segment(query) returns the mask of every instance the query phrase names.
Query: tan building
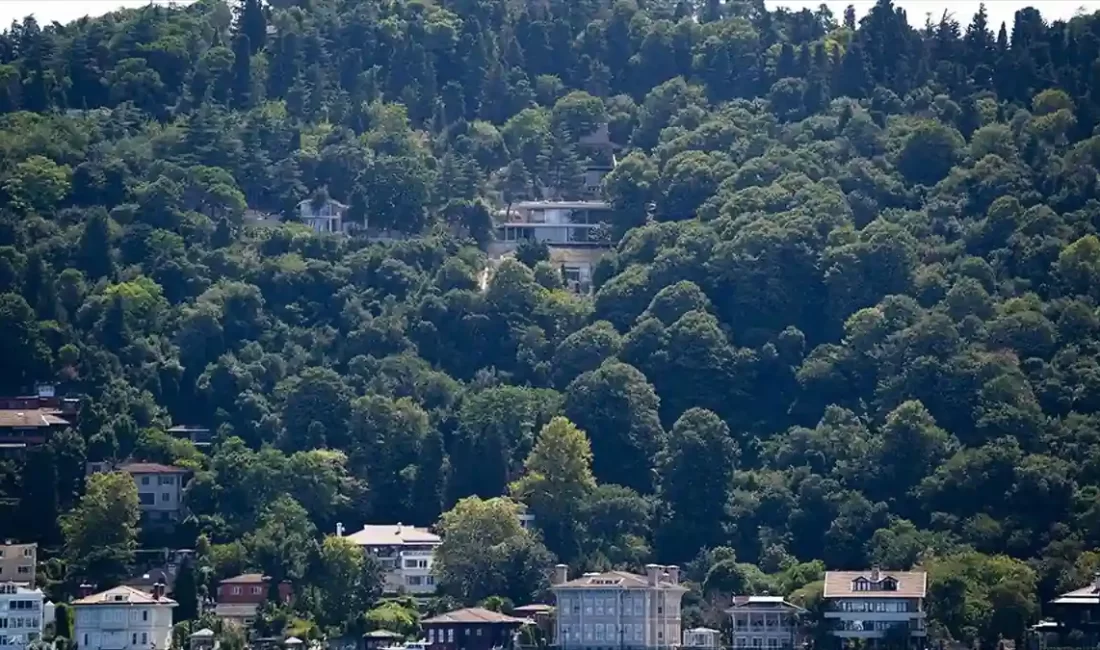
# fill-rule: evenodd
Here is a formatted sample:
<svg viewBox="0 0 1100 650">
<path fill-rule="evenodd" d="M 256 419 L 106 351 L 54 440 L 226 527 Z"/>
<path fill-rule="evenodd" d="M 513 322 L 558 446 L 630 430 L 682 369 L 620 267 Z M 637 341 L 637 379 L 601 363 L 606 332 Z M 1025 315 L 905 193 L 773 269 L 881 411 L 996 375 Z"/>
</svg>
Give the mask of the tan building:
<svg viewBox="0 0 1100 650">
<path fill-rule="evenodd" d="M 395 525 L 364 525 L 362 530 L 347 535 L 343 535 L 343 526 L 338 524 L 337 534 L 358 546 L 378 559 L 385 573 L 385 583 L 384 588 L 387 593 L 405 593 L 415 596 L 431 595 L 437 590 L 433 570 L 435 549 L 441 544 L 441 538 L 428 530 L 399 523 Z"/>
<path fill-rule="evenodd" d="M 37 547 L 36 543 L 21 544 L 6 540 L 0 547 L 0 582 L 6 583 L 10 582 L 23 586 L 33 587 L 36 579 Z"/>
<path fill-rule="evenodd" d="M 760 650 L 788 650 L 801 644 L 799 632 L 799 617 L 806 611 L 776 596 L 735 596 L 732 608 L 727 610 L 732 619 L 731 634 L 733 647 Z"/>
<path fill-rule="evenodd" d="M 878 640 L 900 636 L 910 639 L 910 647 L 922 647 L 927 634 L 923 604 L 927 588 L 927 577 L 924 571 L 884 571 L 873 568 L 866 571 L 846 571 L 826 572 L 823 596 L 826 606 L 825 617 L 830 623 L 830 634 L 845 642 L 854 639 Z"/>
<path fill-rule="evenodd" d="M 573 650 L 604 648 L 663 648 L 679 646 L 681 639 L 681 599 L 688 590 L 680 584 L 678 566 L 647 565 L 645 576 L 619 571 L 586 574 L 574 580 L 568 580 L 568 568 L 564 565 L 556 565 L 552 587 L 557 603 L 556 646 Z"/>
</svg>

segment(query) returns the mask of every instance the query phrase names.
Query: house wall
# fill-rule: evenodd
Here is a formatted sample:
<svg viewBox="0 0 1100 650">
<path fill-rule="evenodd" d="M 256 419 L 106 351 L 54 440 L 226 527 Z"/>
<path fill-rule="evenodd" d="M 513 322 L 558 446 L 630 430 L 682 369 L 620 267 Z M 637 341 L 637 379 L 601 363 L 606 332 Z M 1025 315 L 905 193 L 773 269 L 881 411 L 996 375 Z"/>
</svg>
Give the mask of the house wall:
<svg viewBox="0 0 1100 650">
<path fill-rule="evenodd" d="M 926 637 L 925 615 L 921 599 L 894 598 L 876 598 L 863 596 L 855 598 L 837 598 L 829 599 L 824 617 L 831 620 L 831 635 L 843 638 L 883 638 L 896 629 L 903 629 L 911 636 Z"/>
<path fill-rule="evenodd" d="M 15 586 L 14 583 L 0 584 L 0 649 L 18 648 L 22 650 L 26 645 L 41 638 L 43 628 L 45 624 L 44 599 L 42 592 L 35 589 L 29 589 Z"/>
<path fill-rule="evenodd" d="M 743 610 L 737 610 L 731 614 L 732 622 L 731 638 L 734 648 L 743 648 L 771 650 L 795 647 L 798 633 L 797 622 L 793 613 L 789 609 L 778 607 L 747 607 Z"/>
<path fill-rule="evenodd" d="M 615 646 L 632 647 L 661 647 L 679 645 L 681 637 L 680 602 L 683 593 L 677 590 L 653 589 L 571 589 L 560 590 L 557 595 L 557 624 L 556 637 L 559 647 L 578 648 Z"/>
<path fill-rule="evenodd" d="M 473 624 L 442 623 L 424 625 L 425 633 L 430 650 L 487 650 L 499 646 L 510 647 L 517 625 L 500 623 L 494 624 Z"/>
<path fill-rule="evenodd" d="M 163 513 L 173 518 L 179 513 L 182 503 L 182 489 L 183 475 L 174 473 L 170 474 L 162 473 L 131 473 L 134 479 L 138 489 L 140 511 L 147 513 Z"/>
<path fill-rule="evenodd" d="M 171 647 L 172 607 L 164 605 L 128 605 L 93 605 L 75 606 L 74 639 L 82 650 L 151 650 L 154 646 L 161 650 Z"/>
<path fill-rule="evenodd" d="M 35 584 L 37 544 L 5 544 L 0 546 L 0 582 L 12 581 L 31 585 Z"/>
<path fill-rule="evenodd" d="M 379 547 L 366 547 L 367 551 L 379 559 L 385 572 L 385 590 L 389 593 L 405 592 L 414 595 L 424 595 L 436 593 L 436 585 L 433 571 L 434 565 L 434 545 L 416 545 Z"/>
</svg>

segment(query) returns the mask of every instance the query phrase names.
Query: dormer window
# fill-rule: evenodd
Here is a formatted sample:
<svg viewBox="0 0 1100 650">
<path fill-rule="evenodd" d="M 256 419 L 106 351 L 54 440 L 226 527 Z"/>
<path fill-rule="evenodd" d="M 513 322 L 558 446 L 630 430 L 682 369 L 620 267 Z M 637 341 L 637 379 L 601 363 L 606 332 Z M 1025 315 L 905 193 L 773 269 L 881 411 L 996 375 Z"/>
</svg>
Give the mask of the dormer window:
<svg viewBox="0 0 1100 650">
<path fill-rule="evenodd" d="M 881 581 L 881 589 L 884 591 L 896 591 L 898 586 L 897 580 L 891 577 L 887 577 Z"/>
<path fill-rule="evenodd" d="M 853 591 L 871 591 L 871 584 L 866 578 L 860 577 L 853 581 Z"/>
</svg>

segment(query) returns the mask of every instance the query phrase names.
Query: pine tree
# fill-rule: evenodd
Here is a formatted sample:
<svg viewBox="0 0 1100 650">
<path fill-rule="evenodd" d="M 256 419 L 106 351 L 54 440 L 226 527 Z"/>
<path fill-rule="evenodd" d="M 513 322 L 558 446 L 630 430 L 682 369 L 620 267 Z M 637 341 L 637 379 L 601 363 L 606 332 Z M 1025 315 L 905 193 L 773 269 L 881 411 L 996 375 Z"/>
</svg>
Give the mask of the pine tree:
<svg viewBox="0 0 1100 650">
<path fill-rule="evenodd" d="M 233 67 L 233 87 L 232 92 L 233 108 L 240 110 L 246 110 L 253 105 L 253 86 L 251 64 L 251 51 L 250 40 L 247 34 L 241 33 L 234 38 L 233 43 L 234 62 Z"/>
<path fill-rule="evenodd" d="M 262 0 L 244 0 L 238 18 L 238 34 L 247 37 L 251 55 L 263 49 L 267 34 L 267 20 Z"/>
</svg>

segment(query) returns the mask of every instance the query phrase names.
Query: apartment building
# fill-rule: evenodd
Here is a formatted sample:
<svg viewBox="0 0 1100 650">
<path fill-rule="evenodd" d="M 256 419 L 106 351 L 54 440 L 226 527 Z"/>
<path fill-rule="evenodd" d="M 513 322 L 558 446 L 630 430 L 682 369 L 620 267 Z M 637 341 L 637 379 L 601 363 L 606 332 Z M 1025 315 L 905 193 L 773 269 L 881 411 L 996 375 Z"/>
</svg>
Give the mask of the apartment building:
<svg viewBox="0 0 1100 650">
<path fill-rule="evenodd" d="M 82 650 L 163 650 L 172 646 L 172 609 L 178 604 L 164 595 L 164 585 L 159 585 L 151 594 L 129 587 L 121 586 L 99 593 L 87 595 L 73 602 L 74 618 L 74 640 Z"/>
<path fill-rule="evenodd" d="M 805 610 L 786 601 L 782 597 L 772 596 L 735 596 L 732 607 L 726 610 L 731 617 L 731 640 L 734 648 L 751 648 L 755 650 L 788 650 L 801 644 L 799 629 L 799 617 L 804 614 Z"/>
<path fill-rule="evenodd" d="M 21 650 L 31 643 L 40 639 L 45 625 L 44 598 L 42 591 L 11 582 L 0 582 L 0 650 Z"/>
<path fill-rule="evenodd" d="M 681 599 L 688 590 L 680 584 L 678 567 L 649 564 L 645 576 L 621 571 L 587 574 L 569 581 L 566 565 L 556 565 L 551 588 L 558 604 L 555 636 L 557 647 L 570 650 L 620 648 L 664 648 L 678 646 L 681 641 Z"/>
<path fill-rule="evenodd" d="M 433 570 L 435 549 L 441 544 L 441 538 L 428 530 L 399 523 L 395 525 L 365 525 L 360 531 L 344 536 L 341 524 L 337 528 L 337 534 L 359 546 L 379 560 L 385 572 L 385 589 L 387 593 L 405 593 L 416 596 L 433 594 L 437 590 Z"/>
<path fill-rule="evenodd" d="M 924 571 L 882 571 L 878 567 L 865 571 L 826 571 L 823 595 L 826 610 L 824 616 L 830 624 L 830 635 L 840 640 L 844 646 L 850 640 L 907 639 L 910 648 L 923 648 L 927 634 L 925 622 L 924 601 L 927 589 L 927 577 Z"/>
<path fill-rule="evenodd" d="M 37 543 L 20 544 L 7 540 L 0 547 L 0 583 L 13 583 L 26 587 L 34 587 L 36 580 Z"/>
</svg>

